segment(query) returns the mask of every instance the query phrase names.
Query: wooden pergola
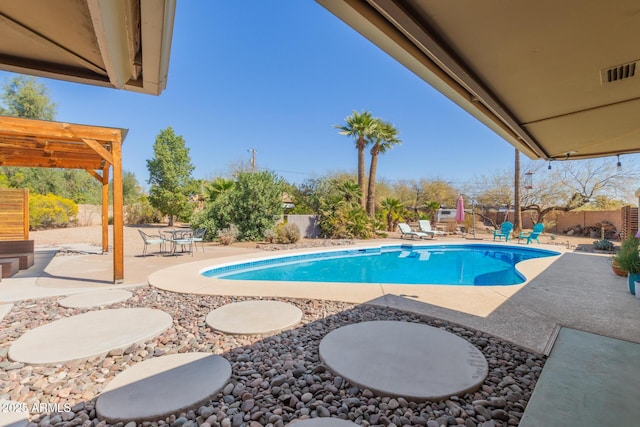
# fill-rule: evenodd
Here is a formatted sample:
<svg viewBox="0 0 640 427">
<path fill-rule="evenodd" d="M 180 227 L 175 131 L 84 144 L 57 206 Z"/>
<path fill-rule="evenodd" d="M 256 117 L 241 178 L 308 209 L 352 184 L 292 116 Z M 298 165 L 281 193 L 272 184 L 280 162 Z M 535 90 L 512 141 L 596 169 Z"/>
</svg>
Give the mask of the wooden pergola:
<svg viewBox="0 0 640 427">
<path fill-rule="evenodd" d="M 112 166 L 113 190 L 113 281 L 118 284 L 124 280 L 123 233 L 123 197 L 122 174 L 122 143 L 127 134 L 127 129 L 111 128 L 0 116 L 0 166 L 84 169 L 102 184 L 102 252 L 108 252 L 108 196 L 109 170 Z"/>
</svg>

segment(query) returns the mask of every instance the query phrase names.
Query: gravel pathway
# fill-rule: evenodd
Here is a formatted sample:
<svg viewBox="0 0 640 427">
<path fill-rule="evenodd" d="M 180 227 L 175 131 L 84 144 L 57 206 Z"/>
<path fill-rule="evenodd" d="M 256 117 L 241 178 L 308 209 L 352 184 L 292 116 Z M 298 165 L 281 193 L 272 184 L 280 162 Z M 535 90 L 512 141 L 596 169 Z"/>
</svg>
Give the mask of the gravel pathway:
<svg viewBox="0 0 640 427">
<path fill-rule="evenodd" d="M 164 310 L 173 317 L 173 326 L 152 341 L 85 361 L 53 366 L 29 366 L 7 360 L 7 352 L 12 342 L 28 330 L 63 317 L 84 313 L 87 309 L 63 308 L 57 304 L 58 298 L 18 302 L 0 324 L 0 397 L 22 403 L 31 413 L 30 426 L 104 427 L 110 424 L 96 418 L 95 398 L 114 376 L 138 362 L 161 355 L 194 351 L 211 352 L 227 358 L 232 366 L 231 382 L 208 403 L 195 410 L 173 415 L 163 420 L 139 423 L 143 426 L 210 427 L 281 427 L 296 419 L 335 416 L 362 425 L 435 427 L 453 425 L 493 427 L 518 425 L 544 364 L 545 358 L 483 333 L 431 318 L 383 308 L 312 300 L 279 299 L 295 305 L 304 313 L 302 323 L 295 328 L 270 336 L 230 336 L 218 333 L 206 327 L 205 317 L 212 310 L 228 303 L 247 300 L 243 298 L 173 294 L 148 287 L 134 289 L 132 299 L 106 307 L 149 307 Z M 489 376 L 477 392 L 440 401 L 418 403 L 399 398 L 376 396 L 369 390 L 358 388 L 328 371 L 319 361 L 318 348 L 320 340 L 333 329 L 352 323 L 372 320 L 397 320 L 422 323 L 444 329 L 469 341 L 482 351 L 489 364 Z M 114 424 L 118 427 L 135 427 L 135 422 Z M 384 337 L 380 337 L 380 345 L 385 346 Z M 406 347 L 398 351 L 413 351 Z"/>
</svg>

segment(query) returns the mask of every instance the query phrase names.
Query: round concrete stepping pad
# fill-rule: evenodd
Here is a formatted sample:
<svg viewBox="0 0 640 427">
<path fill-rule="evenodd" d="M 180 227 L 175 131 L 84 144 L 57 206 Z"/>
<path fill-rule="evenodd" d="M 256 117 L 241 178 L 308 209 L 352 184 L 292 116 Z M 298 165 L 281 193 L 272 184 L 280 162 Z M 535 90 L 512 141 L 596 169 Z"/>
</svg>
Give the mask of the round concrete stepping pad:
<svg viewBox="0 0 640 427">
<path fill-rule="evenodd" d="M 326 335 L 322 340 L 319 347 L 319 354 L 323 363 L 334 372 L 354 384 L 382 395 L 399 396 L 416 401 L 437 400 L 454 395 L 460 395 L 477 389 L 488 375 L 488 364 L 482 353 L 470 343 L 455 335 L 440 329 L 421 324 L 396 321 L 372 321 L 354 324 L 339 328 Z"/>
<path fill-rule="evenodd" d="M 144 342 L 158 335 L 172 325 L 172 319 L 170 315 L 160 310 L 145 308 L 123 308 L 93 311 L 57 320 L 34 329 L 26 333 L 14 342 L 9 349 L 8 356 L 12 360 L 30 364 L 53 364 L 84 359 L 105 354 L 112 350 L 126 348 L 133 344 Z"/>
<path fill-rule="evenodd" d="M 332 417 L 319 417 L 315 418 L 311 418 L 302 420 L 295 420 L 285 426 L 298 427 L 355 427 L 359 425 L 356 423 L 338 418 Z"/>
<path fill-rule="evenodd" d="M 28 418 L 29 414 L 28 408 L 29 408 L 28 404 L 23 402 L 15 402 L 3 399 L 0 399 L 0 426 L 5 427 L 25 427 L 29 422 Z"/>
<path fill-rule="evenodd" d="M 266 334 L 281 331 L 300 322 L 302 315 L 302 311 L 293 305 L 278 301 L 264 300 L 252 300 L 228 304 L 212 311 L 206 316 L 206 322 L 212 329 L 229 334 L 248 335 Z"/>
<path fill-rule="evenodd" d="M 204 353 L 196 352 L 170 355 L 149 359 L 133 366 L 116 376 L 105 388 L 98 398 L 96 404 L 97 416 L 104 418 L 109 422 L 148 421 L 160 419 L 172 414 L 176 414 L 199 406 L 223 388 L 231 376 L 231 364 L 221 356 Z"/>
<path fill-rule="evenodd" d="M 60 300 L 59 303 L 62 307 L 73 308 L 84 308 L 108 305 L 127 300 L 132 296 L 132 293 L 126 290 L 120 289 L 114 289 L 110 290 L 102 290 L 89 292 L 85 292 L 72 295 Z"/>
</svg>

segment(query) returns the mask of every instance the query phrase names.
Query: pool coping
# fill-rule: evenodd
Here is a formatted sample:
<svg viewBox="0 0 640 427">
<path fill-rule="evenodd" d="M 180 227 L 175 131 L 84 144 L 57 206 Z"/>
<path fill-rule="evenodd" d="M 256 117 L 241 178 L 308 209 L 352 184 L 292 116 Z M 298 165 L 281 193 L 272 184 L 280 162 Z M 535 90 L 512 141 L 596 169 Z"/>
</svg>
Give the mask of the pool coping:
<svg viewBox="0 0 640 427">
<path fill-rule="evenodd" d="M 348 246 L 290 250 L 277 252 L 245 254 L 181 264 L 156 271 L 148 277 L 148 283 L 155 287 L 173 292 L 205 295 L 242 296 L 262 298 L 271 297 L 282 297 L 338 301 L 359 304 L 367 303 L 391 296 L 398 296 L 422 303 L 481 317 L 487 317 L 502 304 L 524 287 L 560 257 L 567 250 L 562 247 L 550 245 L 537 245 L 533 248 L 555 251 L 560 255 L 527 260 L 517 264 L 517 270 L 527 278 L 523 284 L 499 286 L 404 285 L 400 284 L 369 284 L 333 282 L 288 282 L 228 280 L 202 276 L 201 272 L 214 268 L 238 262 L 253 262 L 265 259 L 303 254 L 404 245 L 427 246 L 458 245 L 462 243 L 472 245 L 488 245 L 518 247 L 527 247 L 522 245 L 501 242 L 456 240 L 447 241 L 402 240 L 379 242 L 363 242 Z"/>
</svg>

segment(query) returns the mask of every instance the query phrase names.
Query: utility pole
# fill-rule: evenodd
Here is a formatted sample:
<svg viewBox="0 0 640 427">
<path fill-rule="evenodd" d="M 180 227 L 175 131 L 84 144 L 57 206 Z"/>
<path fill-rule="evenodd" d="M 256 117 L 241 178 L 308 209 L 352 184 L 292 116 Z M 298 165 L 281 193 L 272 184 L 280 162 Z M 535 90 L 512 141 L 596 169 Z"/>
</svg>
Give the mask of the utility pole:
<svg viewBox="0 0 640 427">
<path fill-rule="evenodd" d="M 250 153 L 251 153 L 251 158 L 250 163 L 252 172 L 253 171 L 255 171 L 255 156 L 256 150 L 252 148 L 246 150 Z"/>
<path fill-rule="evenodd" d="M 513 231 L 516 232 L 521 230 L 522 226 L 521 203 L 520 196 L 521 198 L 520 187 L 520 154 L 518 149 L 516 147 L 515 151 L 514 184 L 514 218 L 513 222 L 514 224 Z"/>
</svg>

